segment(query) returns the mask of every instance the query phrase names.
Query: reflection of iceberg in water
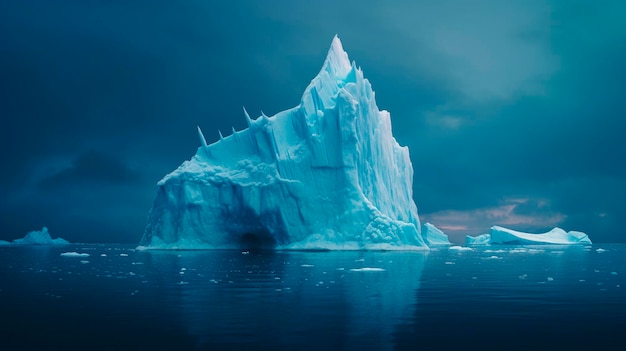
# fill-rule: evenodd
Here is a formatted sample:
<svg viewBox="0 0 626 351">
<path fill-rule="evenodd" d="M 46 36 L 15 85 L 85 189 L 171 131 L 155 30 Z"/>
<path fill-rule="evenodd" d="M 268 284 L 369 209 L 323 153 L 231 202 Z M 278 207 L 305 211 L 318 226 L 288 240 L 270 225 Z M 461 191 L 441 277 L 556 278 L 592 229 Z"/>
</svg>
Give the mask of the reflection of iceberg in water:
<svg viewBox="0 0 626 351">
<path fill-rule="evenodd" d="M 351 349 L 363 348 L 383 350 L 393 348 L 392 334 L 396 325 L 415 315 L 416 293 L 427 253 L 416 252 L 271 252 L 242 254 L 235 251 L 150 252 L 150 260 L 164 272 L 163 277 L 180 276 L 179 282 L 171 281 L 169 298 L 179 299 L 181 322 L 197 340 L 199 347 L 214 347 L 221 348 L 254 346 L 257 350 L 260 346 L 270 349 Z M 165 302 L 176 307 L 176 300 Z M 379 268 L 371 270 L 361 268 Z"/>
</svg>

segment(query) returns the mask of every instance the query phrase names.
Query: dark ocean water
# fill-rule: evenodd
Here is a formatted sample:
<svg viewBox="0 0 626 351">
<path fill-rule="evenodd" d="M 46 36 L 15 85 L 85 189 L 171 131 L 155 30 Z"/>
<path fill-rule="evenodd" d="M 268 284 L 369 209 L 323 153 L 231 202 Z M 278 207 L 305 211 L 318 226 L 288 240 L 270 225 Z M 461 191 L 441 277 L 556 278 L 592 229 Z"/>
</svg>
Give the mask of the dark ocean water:
<svg viewBox="0 0 626 351">
<path fill-rule="evenodd" d="M 0 350 L 155 350 L 247 350 L 539 350 L 550 349 L 589 350 L 620 349 L 626 340 L 626 244 L 582 247 L 543 246 L 475 248 L 471 251 L 436 249 L 427 253 L 403 252 L 290 252 L 192 251 L 135 251 L 131 245 L 73 245 L 61 247 L 0 247 Z M 63 252 L 88 253 L 89 257 L 64 257 Z"/>
</svg>

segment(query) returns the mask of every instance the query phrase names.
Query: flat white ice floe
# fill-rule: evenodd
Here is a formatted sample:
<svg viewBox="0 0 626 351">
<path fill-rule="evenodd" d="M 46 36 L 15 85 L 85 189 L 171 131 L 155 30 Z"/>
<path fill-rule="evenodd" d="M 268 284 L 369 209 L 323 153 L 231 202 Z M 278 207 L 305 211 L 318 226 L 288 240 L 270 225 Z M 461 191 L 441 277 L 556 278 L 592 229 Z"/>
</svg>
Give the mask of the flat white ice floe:
<svg viewBox="0 0 626 351">
<path fill-rule="evenodd" d="M 87 253 L 69 252 L 63 252 L 65 253 L 61 253 L 60 256 L 65 257 L 88 257 L 91 255 Z"/>
<path fill-rule="evenodd" d="M 365 267 L 361 268 L 358 268 L 350 269 L 351 272 L 381 272 L 385 271 L 385 269 L 376 267 Z"/>
<path fill-rule="evenodd" d="M 209 145 L 198 127 L 201 145 L 194 156 L 158 182 L 157 194 L 140 244 L 142 248 L 170 249 L 255 248 L 354 250 L 369 249 L 429 249 L 422 237 L 420 223 L 412 192 L 413 170 L 407 147 L 401 147 L 393 137 L 389 112 L 378 109 L 372 87 L 360 68 L 350 61 L 339 39 L 334 37 L 322 69 L 306 89 L 298 106 L 269 117 L 263 114 L 255 120 L 244 112 L 248 127 L 224 137 L 220 131 L 218 141 Z M 445 241 L 442 235 L 433 233 L 433 242 Z"/>
<path fill-rule="evenodd" d="M 572 231 L 566 232 L 562 229 L 557 227 L 545 233 L 537 234 L 527 233 L 513 230 L 498 226 L 493 226 L 489 234 L 484 234 L 476 237 L 466 236 L 466 244 L 471 245 L 500 244 L 511 244 L 515 245 L 534 244 L 557 244 L 564 245 L 587 244 L 591 244 L 591 241 L 586 234 L 578 231 Z"/>
<path fill-rule="evenodd" d="M 456 251 L 473 251 L 473 249 L 468 247 L 458 246 L 454 245 L 456 246 L 453 246 L 449 247 L 449 250 Z"/>
</svg>

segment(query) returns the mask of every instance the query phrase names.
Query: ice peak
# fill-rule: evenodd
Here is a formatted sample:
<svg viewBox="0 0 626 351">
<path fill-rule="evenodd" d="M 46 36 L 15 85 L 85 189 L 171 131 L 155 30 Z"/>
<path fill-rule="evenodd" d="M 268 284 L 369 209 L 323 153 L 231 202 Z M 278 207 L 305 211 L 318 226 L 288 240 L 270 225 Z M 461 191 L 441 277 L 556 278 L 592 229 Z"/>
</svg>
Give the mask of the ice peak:
<svg viewBox="0 0 626 351">
<path fill-rule="evenodd" d="M 325 70 L 332 75 L 343 77 L 346 76 L 351 69 L 351 64 L 348 55 L 343 48 L 341 41 L 336 34 L 333 39 L 326 58 L 323 68 Z"/>
</svg>

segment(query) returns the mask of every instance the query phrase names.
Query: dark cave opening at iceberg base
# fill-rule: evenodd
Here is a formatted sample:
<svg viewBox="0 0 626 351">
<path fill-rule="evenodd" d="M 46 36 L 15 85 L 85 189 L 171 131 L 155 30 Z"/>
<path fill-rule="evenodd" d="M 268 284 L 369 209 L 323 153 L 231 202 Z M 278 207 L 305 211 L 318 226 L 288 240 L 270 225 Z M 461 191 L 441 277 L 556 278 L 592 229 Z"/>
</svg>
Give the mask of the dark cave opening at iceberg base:
<svg viewBox="0 0 626 351">
<path fill-rule="evenodd" d="M 273 249 L 287 241 L 285 234 L 284 225 L 282 218 L 279 211 L 268 211 L 262 214 L 259 214 L 251 208 L 243 206 L 237 206 L 237 211 L 224 211 L 223 215 L 227 220 L 227 226 L 226 231 L 231 238 L 231 246 L 244 250 L 258 250 Z"/>
<path fill-rule="evenodd" d="M 276 247 L 277 244 L 274 238 L 266 231 L 259 231 L 255 232 L 247 232 L 240 236 L 238 240 L 238 243 L 241 249 L 246 250 L 272 249 Z"/>
</svg>

